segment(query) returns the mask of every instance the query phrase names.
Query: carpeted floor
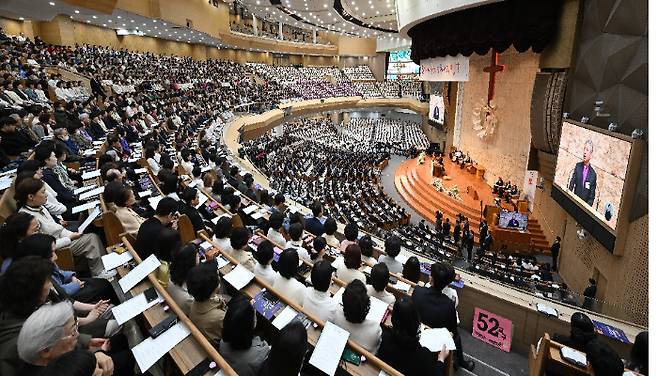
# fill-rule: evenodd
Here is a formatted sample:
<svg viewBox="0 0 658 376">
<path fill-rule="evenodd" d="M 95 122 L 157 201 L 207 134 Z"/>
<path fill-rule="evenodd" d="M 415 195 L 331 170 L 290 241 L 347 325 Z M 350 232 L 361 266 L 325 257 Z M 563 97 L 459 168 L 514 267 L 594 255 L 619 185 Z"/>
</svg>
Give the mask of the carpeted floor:
<svg viewBox="0 0 658 376">
<path fill-rule="evenodd" d="M 459 329 L 466 360 L 473 360 L 475 363 L 475 368 L 472 373 L 461 369 L 455 374 L 458 376 L 474 375 L 483 376 L 523 376 L 528 375 L 528 364 L 527 355 L 517 353 L 513 352 L 507 353 L 497 349 L 472 337 L 471 333 L 463 329 Z"/>
<path fill-rule="evenodd" d="M 392 155 L 387 165 L 382 172 L 382 176 L 381 178 L 384 191 L 386 194 L 395 199 L 398 204 L 411 214 L 411 222 L 416 225 L 422 218 L 406 202 L 399 194 L 395 186 L 395 172 L 401 163 L 407 160 L 405 157 L 394 155 Z"/>
</svg>

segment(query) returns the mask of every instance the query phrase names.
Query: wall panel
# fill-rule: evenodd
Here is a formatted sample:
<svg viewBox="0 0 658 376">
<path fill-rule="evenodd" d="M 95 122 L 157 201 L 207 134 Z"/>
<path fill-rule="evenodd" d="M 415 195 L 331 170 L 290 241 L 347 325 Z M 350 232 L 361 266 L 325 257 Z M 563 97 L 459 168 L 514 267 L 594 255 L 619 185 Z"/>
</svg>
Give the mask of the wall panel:
<svg viewBox="0 0 658 376">
<path fill-rule="evenodd" d="M 27 38 L 34 39 L 34 24 L 30 21 L 21 21 L 5 18 L 0 17 L 0 25 L 6 34 L 13 35 L 17 35 L 23 33 Z"/>
<path fill-rule="evenodd" d="M 530 115 L 532 91 L 539 61 L 539 55 L 531 53 L 518 53 L 513 49 L 509 49 L 499 56 L 499 64 L 505 65 L 505 70 L 496 75 L 494 101 L 497 107 L 496 114 L 498 121 L 494 134 L 483 140 L 477 136 L 477 131 L 473 129 L 474 111 L 481 103 L 486 102 L 489 84 L 489 74 L 482 70 L 490 64 L 490 55 L 482 56 L 474 54 L 470 56 L 470 80 L 464 83 L 464 92 L 460 140 L 461 150 L 469 152 L 476 162 L 483 165 L 487 170 L 485 177 L 490 184 L 500 176 L 505 180 L 510 180 L 520 185 L 524 178 L 529 153 L 530 137 Z"/>
</svg>

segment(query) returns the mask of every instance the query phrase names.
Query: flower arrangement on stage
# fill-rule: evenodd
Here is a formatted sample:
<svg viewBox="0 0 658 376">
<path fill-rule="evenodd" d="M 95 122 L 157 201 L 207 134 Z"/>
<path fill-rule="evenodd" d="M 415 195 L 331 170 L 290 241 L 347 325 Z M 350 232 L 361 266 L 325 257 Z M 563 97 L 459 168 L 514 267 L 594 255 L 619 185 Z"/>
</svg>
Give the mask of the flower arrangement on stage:
<svg viewBox="0 0 658 376">
<path fill-rule="evenodd" d="M 460 193 L 459 188 L 455 185 L 449 188 L 443 186 L 443 179 L 439 178 L 435 178 L 432 184 L 433 187 L 439 192 L 441 192 L 447 194 L 448 196 L 458 200 L 462 200 L 462 199 L 459 194 Z"/>
<path fill-rule="evenodd" d="M 482 139 L 485 139 L 494 134 L 498 122 L 498 118 L 496 114 L 497 110 L 497 107 L 493 100 L 489 101 L 482 100 L 474 109 L 472 117 L 473 127 L 478 137 Z"/>
<path fill-rule="evenodd" d="M 426 155 L 426 154 L 424 151 L 420 153 L 417 160 L 417 165 L 423 165 L 425 161 Z"/>
</svg>

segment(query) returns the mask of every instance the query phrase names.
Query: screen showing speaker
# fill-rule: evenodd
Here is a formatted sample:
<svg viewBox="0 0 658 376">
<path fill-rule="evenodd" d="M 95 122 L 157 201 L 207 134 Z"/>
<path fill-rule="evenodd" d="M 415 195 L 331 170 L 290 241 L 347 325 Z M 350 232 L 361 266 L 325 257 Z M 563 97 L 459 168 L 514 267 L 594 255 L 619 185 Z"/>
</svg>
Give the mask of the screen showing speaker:
<svg viewBox="0 0 658 376">
<path fill-rule="evenodd" d="M 430 95 L 429 114 L 429 119 L 434 122 L 440 124 L 444 124 L 445 118 L 445 105 L 443 97 L 439 95 Z"/>
<path fill-rule="evenodd" d="M 498 224 L 499 227 L 509 229 L 526 230 L 528 225 L 528 215 L 522 213 L 504 210 L 502 210 L 499 215 L 499 219 Z"/>
<path fill-rule="evenodd" d="M 564 192 L 566 196 L 582 207 L 591 215 L 597 218 L 613 231 L 616 229 L 627 170 L 632 146 L 631 142 L 566 121 L 563 121 L 554 180 L 554 185 Z"/>
</svg>

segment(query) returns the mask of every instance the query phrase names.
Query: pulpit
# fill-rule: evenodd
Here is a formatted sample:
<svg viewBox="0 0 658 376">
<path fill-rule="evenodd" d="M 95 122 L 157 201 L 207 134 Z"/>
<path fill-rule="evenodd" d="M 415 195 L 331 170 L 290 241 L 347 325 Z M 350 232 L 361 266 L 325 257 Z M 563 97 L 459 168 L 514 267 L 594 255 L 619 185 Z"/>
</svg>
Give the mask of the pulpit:
<svg viewBox="0 0 658 376">
<path fill-rule="evenodd" d="M 436 160 L 434 160 L 431 164 L 431 174 L 433 177 L 442 178 L 445 174 L 445 169 L 443 165 L 441 164 Z"/>
<path fill-rule="evenodd" d="M 523 213 L 527 213 L 528 211 L 528 204 L 527 200 L 518 200 L 517 207 L 519 212 Z"/>
<path fill-rule="evenodd" d="M 475 166 L 476 170 L 476 177 L 484 179 L 484 175 L 486 170 L 484 167 L 480 166 Z"/>
<path fill-rule="evenodd" d="M 495 250 L 499 250 L 505 249 L 510 252 L 515 252 L 532 254 L 533 252 L 531 245 L 532 241 L 530 231 L 521 231 L 514 229 L 509 229 L 501 228 L 497 226 L 490 227 L 494 241 Z"/>
</svg>

